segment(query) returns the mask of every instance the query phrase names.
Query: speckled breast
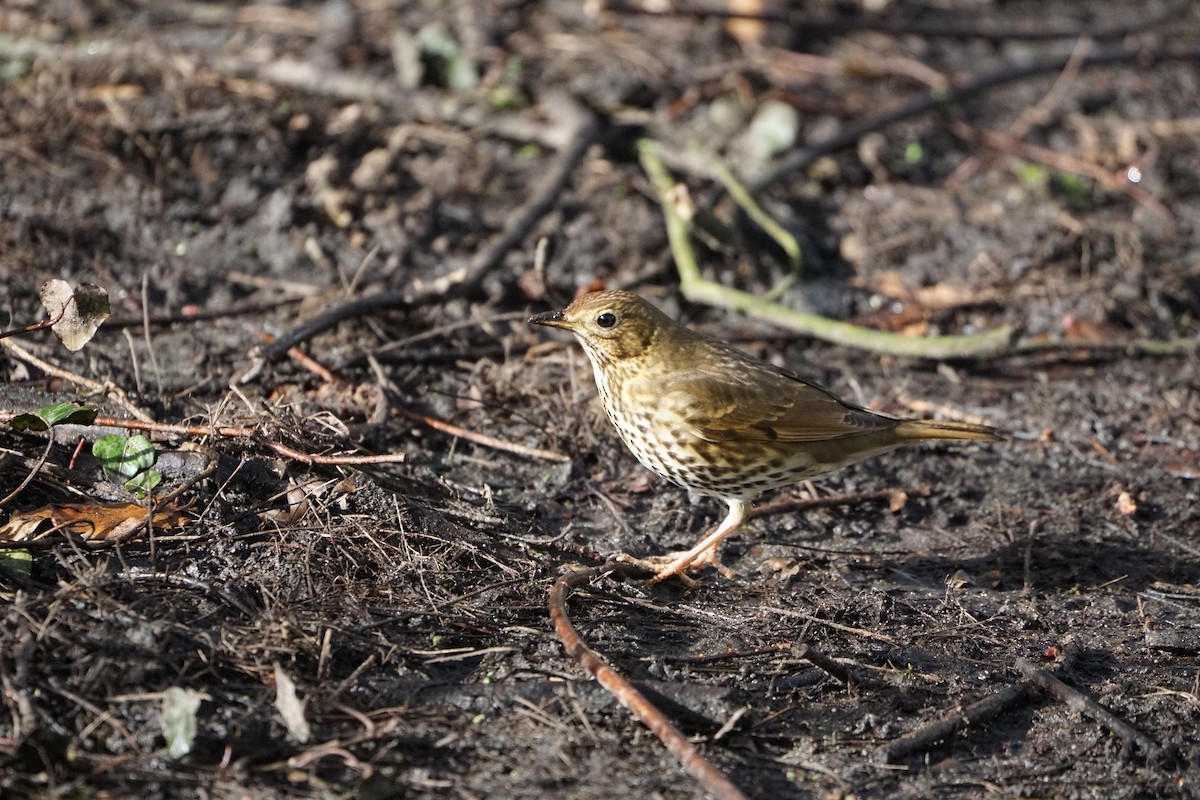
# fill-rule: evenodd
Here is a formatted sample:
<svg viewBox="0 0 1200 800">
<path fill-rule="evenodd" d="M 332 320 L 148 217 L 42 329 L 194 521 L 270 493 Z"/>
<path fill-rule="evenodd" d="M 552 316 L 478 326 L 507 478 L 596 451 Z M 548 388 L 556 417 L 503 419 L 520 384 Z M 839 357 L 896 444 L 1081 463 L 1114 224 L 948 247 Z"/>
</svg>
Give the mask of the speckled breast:
<svg viewBox="0 0 1200 800">
<path fill-rule="evenodd" d="M 605 386 L 600 392 L 604 408 L 625 444 L 642 464 L 673 483 L 698 494 L 724 498 L 748 499 L 770 489 L 781 487 L 835 469 L 836 465 L 821 463 L 803 448 L 764 441 L 711 442 L 697 436 L 686 423 L 653 404 L 636 409 L 622 407 Z"/>
</svg>

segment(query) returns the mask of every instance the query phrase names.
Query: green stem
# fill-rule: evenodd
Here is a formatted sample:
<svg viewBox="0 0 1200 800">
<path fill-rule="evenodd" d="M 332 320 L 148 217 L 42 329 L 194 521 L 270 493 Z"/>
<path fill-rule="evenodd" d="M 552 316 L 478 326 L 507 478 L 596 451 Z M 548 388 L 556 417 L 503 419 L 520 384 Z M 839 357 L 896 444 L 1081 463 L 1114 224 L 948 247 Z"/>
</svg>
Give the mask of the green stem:
<svg viewBox="0 0 1200 800">
<path fill-rule="evenodd" d="M 977 334 L 919 337 L 913 337 L 876 330 L 785 307 L 762 297 L 727 287 L 703 277 L 700 272 L 686 222 L 670 200 L 670 191 L 675 183 L 658 154 L 652 140 L 644 139 L 637 144 L 641 165 L 655 188 L 662 206 L 668 239 L 680 279 L 680 291 L 689 301 L 730 309 L 821 340 L 874 352 L 918 358 L 944 359 L 989 357 L 1008 352 L 1012 343 L 1014 331 L 1009 325 Z"/>
</svg>

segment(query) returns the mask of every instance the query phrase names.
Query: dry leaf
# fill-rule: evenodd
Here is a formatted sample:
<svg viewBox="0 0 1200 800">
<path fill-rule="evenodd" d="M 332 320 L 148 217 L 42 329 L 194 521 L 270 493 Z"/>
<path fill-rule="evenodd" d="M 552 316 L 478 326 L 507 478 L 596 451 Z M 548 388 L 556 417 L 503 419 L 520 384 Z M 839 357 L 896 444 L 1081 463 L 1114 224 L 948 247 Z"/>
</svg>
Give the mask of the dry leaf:
<svg viewBox="0 0 1200 800">
<path fill-rule="evenodd" d="M 300 743 L 306 743 L 312 734 L 304 715 L 304 702 L 298 698 L 294 682 L 277 662 L 275 666 L 276 697 L 275 704 L 292 739 Z"/>
<path fill-rule="evenodd" d="M 899 301 L 905 306 L 912 306 L 910 314 L 922 315 L 929 312 L 951 310 L 965 306 L 973 306 L 996 301 L 1001 293 L 993 287 L 976 288 L 962 283 L 945 282 L 909 289 L 902 274 L 896 270 L 878 270 L 868 275 L 856 277 L 852 283 L 856 286 Z"/>
<path fill-rule="evenodd" d="M 946 579 L 946 584 L 948 589 L 954 591 L 961 590 L 971 585 L 973 581 L 968 573 L 961 569 L 959 569 Z"/>
<path fill-rule="evenodd" d="M 147 510 L 144 506 L 132 503 L 87 503 L 81 504 L 48 505 L 32 511 L 13 515 L 7 523 L 0 528 L 0 541 L 28 541 L 50 533 L 63 532 L 93 540 L 124 536 L 145 527 Z M 157 530 L 166 530 L 182 526 L 186 520 L 177 506 L 168 506 L 155 512 L 152 523 Z"/>
<path fill-rule="evenodd" d="M 767 559 L 763 566 L 758 569 L 759 573 L 766 573 L 772 571 L 778 573 L 778 577 L 785 580 L 795 576 L 802 570 L 803 564 L 799 559 L 779 557 L 781 558 L 775 558 Z"/>
<path fill-rule="evenodd" d="M 87 283 L 81 283 L 74 289 L 67 283 L 59 279 L 51 279 L 42 285 L 40 292 L 41 301 L 51 319 L 57 320 L 51 327 L 64 346 L 73 352 L 78 351 L 93 337 L 97 329 L 111 315 L 107 293 L 103 288 Z"/>
<path fill-rule="evenodd" d="M 167 688 L 163 695 L 160 717 L 160 722 L 167 745 L 169 758 L 176 761 L 191 752 L 197 730 L 196 714 L 203 699 L 207 699 L 209 695 L 189 689 L 174 686 Z"/>
<path fill-rule="evenodd" d="M 733 14 L 746 14 L 741 17 L 735 16 L 726 20 L 724 24 L 725 29 L 735 40 L 744 45 L 758 44 L 766 33 L 766 25 L 764 20 L 753 18 L 763 13 L 763 0 L 728 0 L 727 5 L 728 11 Z"/>
</svg>

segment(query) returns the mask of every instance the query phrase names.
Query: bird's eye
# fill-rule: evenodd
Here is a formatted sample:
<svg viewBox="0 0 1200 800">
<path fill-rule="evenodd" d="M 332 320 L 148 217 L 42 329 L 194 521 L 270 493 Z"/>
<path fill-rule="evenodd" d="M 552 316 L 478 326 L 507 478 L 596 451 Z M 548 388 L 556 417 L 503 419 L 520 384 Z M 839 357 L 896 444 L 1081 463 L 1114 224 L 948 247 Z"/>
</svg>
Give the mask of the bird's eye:
<svg viewBox="0 0 1200 800">
<path fill-rule="evenodd" d="M 617 317 L 614 313 L 606 311 L 600 314 L 596 320 L 598 325 L 603 328 L 611 328 L 618 322 Z"/>
</svg>

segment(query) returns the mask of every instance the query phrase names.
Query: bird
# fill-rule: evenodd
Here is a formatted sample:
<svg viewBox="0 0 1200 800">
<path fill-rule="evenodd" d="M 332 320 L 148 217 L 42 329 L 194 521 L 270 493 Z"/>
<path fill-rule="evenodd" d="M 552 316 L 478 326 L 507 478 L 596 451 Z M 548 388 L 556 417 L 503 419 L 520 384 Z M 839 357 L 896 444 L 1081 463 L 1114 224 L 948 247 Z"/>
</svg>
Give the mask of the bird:
<svg viewBox="0 0 1200 800">
<path fill-rule="evenodd" d="M 716 554 L 719 543 L 746 521 L 753 501 L 762 493 L 820 475 L 909 444 L 933 440 L 1000 442 L 1005 436 L 995 427 L 960 422 L 894 418 L 844 401 L 830 391 L 791 372 L 754 357 L 736 347 L 683 326 L 638 295 L 626 291 L 604 290 L 582 295 L 563 310 L 532 315 L 529 323 L 569 331 L 580 342 L 590 361 L 601 403 L 620 438 L 641 464 L 691 494 L 719 498 L 729 507 L 725 518 L 688 550 L 637 562 L 654 570 L 653 583 L 675 576 L 690 581 L 685 571 L 709 563 L 725 572 Z"/>
</svg>

